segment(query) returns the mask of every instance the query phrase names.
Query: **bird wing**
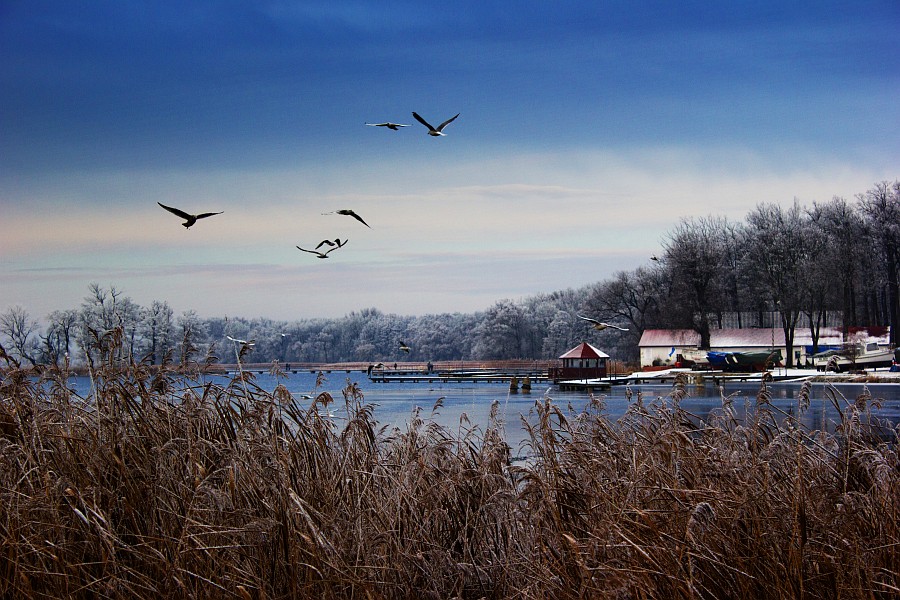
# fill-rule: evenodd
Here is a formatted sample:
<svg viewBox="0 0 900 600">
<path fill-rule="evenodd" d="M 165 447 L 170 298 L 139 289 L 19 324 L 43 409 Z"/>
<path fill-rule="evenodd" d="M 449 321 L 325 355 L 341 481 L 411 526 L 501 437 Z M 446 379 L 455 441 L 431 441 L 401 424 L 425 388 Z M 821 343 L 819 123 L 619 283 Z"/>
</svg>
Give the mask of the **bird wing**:
<svg viewBox="0 0 900 600">
<path fill-rule="evenodd" d="M 198 214 L 195 218 L 200 219 L 220 214 L 225 211 L 222 211 L 218 212 L 213 212 Z"/>
<path fill-rule="evenodd" d="M 607 325 L 610 327 L 623 331 L 627 331 L 629 330 L 628 328 L 624 328 L 616 325 Z"/>
<path fill-rule="evenodd" d="M 457 118 L 460 114 L 461 113 L 457 113 L 455 116 L 443 122 L 437 129 L 437 131 L 441 132 L 443 128 Z"/>
<path fill-rule="evenodd" d="M 428 128 L 429 130 L 434 131 L 435 129 L 426 121 L 419 115 L 415 112 L 412 112 L 413 117 L 419 122 Z"/>
<path fill-rule="evenodd" d="M 295 246 L 301 251 L 314 254 L 318 256 L 324 256 L 324 254 L 318 251 L 314 250 L 312 250 L 304 249 L 298 246 Z"/>
<path fill-rule="evenodd" d="M 162 204 L 158 202 L 158 205 L 170 212 L 184 219 L 188 220 L 194 218 L 193 216 L 179 209 L 172 207 L 167 206 Z"/>
<path fill-rule="evenodd" d="M 579 318 L 598 325 L 602 325 L 602 323 L 598 320 L 587 317 L 580 315 L 575 315 Z"/>
<path fill-rule="evenodd" d="M 327 240 L 323 240 L 316 246 L 316 250 L 327 244 L 328 245 L 334 247 L 335 243 L 331 241 L 326 239 Z"/>
<path fill-rule="evenodd" d="M 351 216 L 366 226 L 370 228 L 371 228 L 360 216 L 353 211 L 351 210 L 345 210 L 347 211 L 342 214 L 345 214 L 349 216 Z"/>
</svg>

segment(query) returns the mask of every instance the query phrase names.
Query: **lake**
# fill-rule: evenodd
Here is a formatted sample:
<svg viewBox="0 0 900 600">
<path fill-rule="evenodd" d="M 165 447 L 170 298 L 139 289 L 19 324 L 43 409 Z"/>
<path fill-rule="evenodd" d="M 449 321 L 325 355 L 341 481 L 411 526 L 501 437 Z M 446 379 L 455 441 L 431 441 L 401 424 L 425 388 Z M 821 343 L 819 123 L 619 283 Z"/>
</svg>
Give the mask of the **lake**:
<svg viewBox="0 0 900 600">
<path fill-rule="evenodd" d="M 428 418 L 436 401 L 441 397 L 443 404 L 433 420 L 455 431 L 460 425 L 460 418 L 464 413 L 472 425 L 483 427 L 487 423 L 491 404 L 498 401 L 508 443 L 515 451 L 526 437 L 521 418 L 534 422 L 533 408 L 546 394 L 565 411 L 569 405 L 578 412 L 589 406 L 590 398 L 587 392 L 563 391 L 549 383 L 534 383 L 531 393 L 510 393 L 506 384 L 478 382 L 373 383 L 362 372 L 335 372 L 324 374 L 326 380 L 321 389 L 316 390 L 316 374 L 307 372 L 292 373 L 279 379 L 296 398 L 327 391 L 335 398 L 334 415 L 342 419 L 343 397 L 340 391 L 350 382 L 357 382 L 364 395 L 364 402 L 376 405 L 375 416 L 381 425 L 404 427 L 416 406 L 422 407 L 422 418 Z M 810 407 L 802 414 L 801 423 L 809 429 L 833 431 L 840 417 L 827 394 L 835 393 L 842 410 L 864 390 L 864 384 L 832 383 L 813 383 L 810 397 Z M 712 384 L 704 386 L 686 386 L 688 397 L 681 401 L 682 408 L 704 420 L 721 411 L 722 403 L 718 388 Z M 866 384 L 873 398 L 882 400 L 882 406 L 872 413 L 895 427 L 900 421 L 900 384 Z M 742 418 L 746 409 L 754 407 L 759 384 L 751 381 L 725 384 L 725 394 L 731 397 L 737 415 Z M 769 383 L 772 405 L 786 413 L 796 414 L 800 383 Z M 625 413 L 629 404 L 626 386 L 616 386 L 601 395 L 605 401 L 605 414 L 611 419 L 617 419 Z M 643 395 L 644 404 L 670 395 L 672 385 L 643 384 L 628 386 L 634 403 L 638 393 Z M 271 393 L 279 381 L 272 375 L 254 373 L 255 384 Z M 90 380 L 85 377 L 73 377 L 69 384 L 82 397 L 90 392 Z M 221 375 L 203 375 L 200 381 L 226 385 L 231 378 Z"/>
</svg>

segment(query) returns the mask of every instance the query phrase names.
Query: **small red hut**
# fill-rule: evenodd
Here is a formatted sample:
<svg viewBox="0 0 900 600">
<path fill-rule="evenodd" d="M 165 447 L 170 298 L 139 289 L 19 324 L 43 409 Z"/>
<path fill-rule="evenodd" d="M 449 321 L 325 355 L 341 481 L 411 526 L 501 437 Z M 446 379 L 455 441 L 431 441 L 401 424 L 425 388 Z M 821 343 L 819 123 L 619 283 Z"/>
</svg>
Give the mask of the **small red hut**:
<svg viewBox="0 0 900 600">
<path fill-rule="evenodd" d="M 582 343 L 559 357 L 563 365 L 549 368 L 549 376 L 555 383 L 564 380 L 593 379 L 607 377 L 607 361 L 610 356 L 587 343 Z"/>
</svg>

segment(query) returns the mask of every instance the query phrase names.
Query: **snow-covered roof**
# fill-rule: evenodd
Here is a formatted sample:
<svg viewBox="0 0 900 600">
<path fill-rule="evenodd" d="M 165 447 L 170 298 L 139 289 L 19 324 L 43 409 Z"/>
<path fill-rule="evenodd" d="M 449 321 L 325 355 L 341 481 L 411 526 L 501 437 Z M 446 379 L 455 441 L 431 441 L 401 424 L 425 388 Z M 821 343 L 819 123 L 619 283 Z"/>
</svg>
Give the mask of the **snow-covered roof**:
<svg viewBox="0 0 900 600">
<path fill-rule="evenodd" d="M 775 329 L 767 328 L 713 329 L 710 335 L 710 347 L 715 348 L 748 347 L 761 347 L 768 348 L 773 346 L 785 346 L 784 331 L 780 327 Z M 700 342 L 700 336 L 696 331 L 686 329 L 672 330 L 653 329 L 644 331 L 639 343 L 640 348 L 659 347 L 697 347 Z M 826 327 L 820 330 L 819 345 L 840 345 L 844 339 L 839 328 Z M 800 328 L 795 330 L 794 347 L 812 345 L 812 338 L 808 329 Z"/>
<path fill-rule="evenodd" d="M 609 355 L 589 344 L 584 342 L 559 357 L 561 359 L 586 359 L 609 358 Z"/>
</svg>

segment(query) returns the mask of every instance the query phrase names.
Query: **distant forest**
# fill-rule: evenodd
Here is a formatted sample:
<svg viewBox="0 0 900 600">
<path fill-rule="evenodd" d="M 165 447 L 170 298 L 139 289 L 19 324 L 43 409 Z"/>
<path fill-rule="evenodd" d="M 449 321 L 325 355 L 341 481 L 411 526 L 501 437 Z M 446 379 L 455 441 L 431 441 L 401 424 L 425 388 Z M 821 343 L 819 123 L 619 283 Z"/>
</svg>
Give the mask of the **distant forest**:
<svg viewBox="0 0 900 600">
<path fill-rule="evenodd" d="M 140 307 L 119 289 L 91 284 L 81 306 L 52 312 L 40 321 L 19 305 L 0 312 L 0 357 L 24 365 L 61 364 L 67 355 L 71 365 L 95 362 L 110 335 L 122 340 L 127 359 L 152 363 L 202 361 L 211 351 L 225 363 L 236 362 L 231 338 L 255 341 L 250 362 L 283 362 L 404 361 L 554 358 L 584 340 L 622 361 L 637 361 L 639 339 L 646 329 L 690 329 L 700 333 L 701 345 L 708 348 L 711 330 L 724 327 L 781 327 L 789 344 L 798 328 L 807 328 L 816 340 L 821 327 L 891 326 L 891 343 L 898 344 L 900 244 L 900 181 L 879 183 L 850 201 L 840 197 L 810 206 L 760 203 L 739 223 L 717 216 L 683 218 L 661 241 L 661 252 L 634 270 L 616 272 L 611 278 L 584 287 L 540 294 L 518 300 L 502 299 L 482 312 L 401 316 L 370 308 L 338 318 L 279 321 L 262 318 L 201 318 L 192 310 L 176 315 L 164 299 Z M 629 331 L 594 331 L 578 314 L 627 327 Z M 402 340 L 410 349 L 408 354 L 398 349 Z"/>
</svg>

